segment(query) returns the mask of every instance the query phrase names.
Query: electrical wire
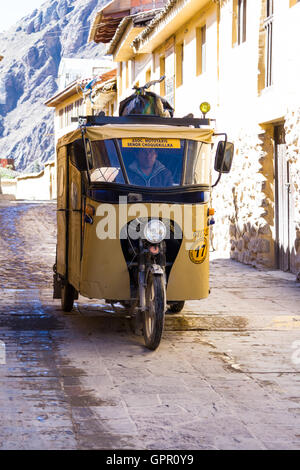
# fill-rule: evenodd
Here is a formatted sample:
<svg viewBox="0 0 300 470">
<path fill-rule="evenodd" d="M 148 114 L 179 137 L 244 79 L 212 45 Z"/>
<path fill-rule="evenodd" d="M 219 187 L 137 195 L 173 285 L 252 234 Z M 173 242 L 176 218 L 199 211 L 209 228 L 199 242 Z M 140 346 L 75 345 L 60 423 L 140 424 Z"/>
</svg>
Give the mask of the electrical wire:
<svg viewBox="0 0 300 470">
<path fill-rule="evenodd" d="M 44 36 L 49 36 L 53 38 L 61 38 L 64 32 L 63 30 L 59 35 L 57 32 L 53 32 L 49 31 L 44 33 Z M 75 30 L 78 32 L 89 30 L 91 29 L 91 26 L 85 26 L 87 27 L 82 27 Z M 42 30 L 41 30 L 30 34 L 37 34 L 42 33 Z M 94 26 L 93 29 L 98 27 L 102 25 L 100 24 L 98 24 Z M 2 34 L 4 34 L 3 32 Z"/>
</svg>

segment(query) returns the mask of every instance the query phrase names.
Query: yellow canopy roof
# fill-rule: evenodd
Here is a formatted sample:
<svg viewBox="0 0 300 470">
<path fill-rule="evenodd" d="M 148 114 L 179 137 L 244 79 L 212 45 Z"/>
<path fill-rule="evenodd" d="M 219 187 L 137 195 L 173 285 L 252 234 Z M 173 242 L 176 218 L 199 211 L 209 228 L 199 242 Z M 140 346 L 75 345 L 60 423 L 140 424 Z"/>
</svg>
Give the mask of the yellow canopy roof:
<svg viewBox="0 0 300 470">
<path fill-rule="evenodd" d="M 85 136 L 92 141 L 119 138 L 141 137 L 150 138 L 167 138 L 186 139 L 198 141 L 206 143 L 212 143 L 212 136 L 215 130 L 208 128 L 196 128 L 179 126 L 157 125 L 140 125 L 132 124 L 126 125 L 108 124 L 103 126 L 87 127 Z M 82 130 L 78 129 L 65 135 L 58 140 L 57 148 L 64 146 L 80 138 Z"/>
</svg>

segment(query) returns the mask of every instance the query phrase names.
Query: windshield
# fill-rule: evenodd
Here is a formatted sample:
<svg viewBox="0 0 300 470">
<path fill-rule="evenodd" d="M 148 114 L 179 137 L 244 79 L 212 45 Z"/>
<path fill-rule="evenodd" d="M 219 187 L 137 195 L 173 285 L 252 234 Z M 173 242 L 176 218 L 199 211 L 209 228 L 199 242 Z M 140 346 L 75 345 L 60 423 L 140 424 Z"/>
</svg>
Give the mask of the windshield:
<svg viewBox="0 0 300 470">
<path fill-rule="evenodd" d="M 125 183 L 133 185 L 159 188 L 198 184 L 209 184 L 210 159 L 211 146 L 200 142 L 177 139 L 126 138 L 91 142 L 87 145 L 90 178 L 92 182 L 104 182 Z"/>
</svg>

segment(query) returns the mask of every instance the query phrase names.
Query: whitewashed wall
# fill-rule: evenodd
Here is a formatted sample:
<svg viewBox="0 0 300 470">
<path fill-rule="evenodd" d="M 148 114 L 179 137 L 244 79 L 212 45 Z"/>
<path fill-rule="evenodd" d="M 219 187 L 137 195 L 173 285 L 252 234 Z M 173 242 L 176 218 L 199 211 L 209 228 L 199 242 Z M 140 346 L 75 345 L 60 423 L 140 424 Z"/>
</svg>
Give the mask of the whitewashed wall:
<svg viewBox="0 0 300 470">
<path fill-rule="evenodd" d="M 56 171 L 54 162 L 50 163 L 51 164 L 46 164 L 43 171 L 37 174 L 33 174 L 21 176 L 17 177 L 16 194 L 16 200 L 50 200 L 56 198 Z"/>
</svg>

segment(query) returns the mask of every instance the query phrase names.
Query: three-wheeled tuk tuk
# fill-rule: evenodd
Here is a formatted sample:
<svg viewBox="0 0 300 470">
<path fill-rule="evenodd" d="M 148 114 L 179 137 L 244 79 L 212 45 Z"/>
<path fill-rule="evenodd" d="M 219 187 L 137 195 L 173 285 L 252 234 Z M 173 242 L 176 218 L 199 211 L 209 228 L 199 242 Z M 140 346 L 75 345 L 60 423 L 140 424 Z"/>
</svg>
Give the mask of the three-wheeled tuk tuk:
<svg viewBox="0 0 300 470">
<path fill-rule="evenodd" d="M 206 298 L 209 293 L 209 232 L 213 211 L 210 207 L 211 175 L 211 163 L 214 132 L 208 119 L 180 118 L 129 115 L 118 117 L 92 116 L 79 118 L 79 128 L 61 138 L 57 146 L 57 229 L 57 254 L 54 279 L 54 298 L 61 298 L 63 311 L 70 311 L 79 293 L 87 298 L 106 299 L 112 303 L 120 302 L 141 322 L 146 346 L 150 349 L 156 349 L 161 339 L 166 311 L 175 313 L 181 310 L 186 300 Z M 214 167 L 220 174 L 229 172 L 233 154 L 233 145 L 228 143 L 226 135 L 219 135 Z"/>
</svg>

